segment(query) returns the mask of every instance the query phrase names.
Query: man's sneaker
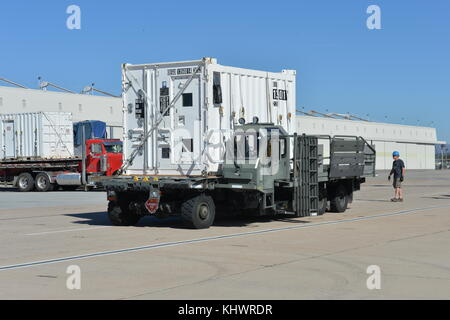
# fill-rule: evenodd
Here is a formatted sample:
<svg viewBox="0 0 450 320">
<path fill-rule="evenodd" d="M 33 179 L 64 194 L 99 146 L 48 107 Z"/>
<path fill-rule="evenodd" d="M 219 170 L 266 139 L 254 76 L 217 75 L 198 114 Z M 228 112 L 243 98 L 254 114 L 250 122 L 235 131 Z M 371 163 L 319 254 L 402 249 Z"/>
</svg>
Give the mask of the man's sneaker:
<svg viewBox="0 0 450 320">
<path fill-rule="evenodd" d="M 391 202 L 397 202 L 400 200 L 396 198 L 391 198 Z"/>
<path fill-rule="evenodd" d="M 397 198 L 397 202 L 403 202 L 403 198 L 399 198 L 398 200 Z"/>
</svg>

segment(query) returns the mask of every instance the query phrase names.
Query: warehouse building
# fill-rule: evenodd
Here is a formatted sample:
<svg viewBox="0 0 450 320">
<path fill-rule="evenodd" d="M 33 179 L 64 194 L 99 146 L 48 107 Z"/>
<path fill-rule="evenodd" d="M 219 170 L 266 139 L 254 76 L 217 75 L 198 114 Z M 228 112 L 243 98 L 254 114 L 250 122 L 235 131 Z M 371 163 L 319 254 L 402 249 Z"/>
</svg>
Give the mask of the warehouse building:
<svg viewBox="0 0 450 320">
<path fill-rule="evenodd" d="M 57 112 L 70 112 L 74 122 L 86 120 L 100 120 L 106 122 L 108 131 L 108 137 L 122 139 L 122 102 L 121 98 L 95 95 L 39 90 L 32 89 L 0 86 L 0 114 L 35 112 L 41 111 L 46 112 L 50 111 Z"/>
<path fill-rule="evenodd" d="M 436 128 L 383 123 L 360 120 L 340 119 L 327 116 L 319 116 L 297 115 L 297 132 L 314 135 L 344 135 L 361 136 L 374 145 L 377 151 L 376 166 L 376 170 L 387 170 L 392 168 L 392 151 L 399 151 L 408 169 L 435 169 L 435 145 L 445 143 L 437 140 Z"/>
</svg>

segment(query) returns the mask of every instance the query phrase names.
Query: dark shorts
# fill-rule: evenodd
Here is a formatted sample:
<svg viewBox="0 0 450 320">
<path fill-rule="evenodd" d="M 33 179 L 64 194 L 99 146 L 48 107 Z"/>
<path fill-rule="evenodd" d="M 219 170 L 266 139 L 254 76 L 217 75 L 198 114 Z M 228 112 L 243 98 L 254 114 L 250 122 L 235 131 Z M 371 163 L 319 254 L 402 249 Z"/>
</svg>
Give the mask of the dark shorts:
<svg viewBox="0 0 450 320">
<path fill-rule="evenodd" d="M 393 187 L 396 188 L 401 188 L 402 186 L 402 181 L 401 183 L 400 178 L 394 178 L 393 183 Z"/>
</svg>

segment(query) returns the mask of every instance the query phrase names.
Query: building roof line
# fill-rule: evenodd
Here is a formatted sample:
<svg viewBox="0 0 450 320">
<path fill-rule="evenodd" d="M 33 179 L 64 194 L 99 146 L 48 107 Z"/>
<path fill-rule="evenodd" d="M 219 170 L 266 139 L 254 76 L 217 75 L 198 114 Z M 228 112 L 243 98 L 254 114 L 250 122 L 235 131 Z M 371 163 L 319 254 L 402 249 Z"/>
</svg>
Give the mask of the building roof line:
<svg viewBox="0 0 450 320">
<path fill-rule="evenodd" d="M 29 88 L 25 86 L 15 82 L 11 80 L 5 79 L 7 78 L 1 78 L 0 76 L 0 81 L 2 81 L 13 85 L 20 88 L 24 89 L 28 89 Z"/>
<path fill-rule="evenodd" d="M 345 119 L 340 119 L 329 117 L 331 118 L 324 118 L 308 115 L 297 115 L 297 117 L 309 118 L 317 120 L 322 120 L 320 119 L 327 120 L 344 121 L 348 121 L 348 123 L 358 123 L 366 125 L 377 125 L 381 124 L 384 125 L 401 127 L 406 128 L 404 127 L 414 128 L 431 129 L 435 129 L 434 127 L 420 126 L 411 125 L 394 123 L 379 122 L 371 121 L 364 121 Z"/>
<path fill-rule="evenodd" d="M 0 86 L 0 90 L 24 90 L 24 92 L 31 92 L 43 94 L 58 95 L 85 97 L 93 97 L 101 99 L 119 99 L 122 97 L 114 97 L 98 95 L 90 95 L 78 93 L 71 93 L 60 91 L 40 90 L 41 89 L 27 88 L 26 90 L 23 88 L 4 86 Z"/>
</svg>

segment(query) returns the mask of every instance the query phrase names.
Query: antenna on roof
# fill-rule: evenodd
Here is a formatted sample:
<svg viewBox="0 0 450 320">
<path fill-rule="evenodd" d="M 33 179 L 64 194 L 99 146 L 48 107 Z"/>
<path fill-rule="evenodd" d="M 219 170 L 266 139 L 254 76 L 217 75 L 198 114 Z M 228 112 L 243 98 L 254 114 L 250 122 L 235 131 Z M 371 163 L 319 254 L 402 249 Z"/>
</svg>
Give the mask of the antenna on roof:
<svg viewBox="0 0 450 320">
<path fill-rule="evenodd" d="M 39 86 L 42 90 L 46 91 L 49 86 L 52 87 L 56 88 L 56 89 L 70 93 L 76 93 L 72 91 L 59 86 L 53 83 L 46 81 L 42 81 L 42 79 L 39 75 L 38 79 L 39 81 Z"/>
<path fill-rule="evenodd" d="M 352 120 L 354 119 L 362 121 L 369 122 L 369 120 L 367 119 L 362 118 L 349 113 L 343 114 L 336 113 L 332 113 L 328 112 L 328 108 L 326 111 L 328 113 L 324 113 L 313 110 L 306 112 L 304 111 L 305 107 L 302 107 L 302 110 L 297 109 L 296 112 L 299 113 L 309 116 L 316 116 L 314 117 L 320 116 L 335 119 L 341 119 Z"/>
<path fill-rule="evenodd" d="M 0 78 L 0 81 L 3 81 L 10 84 L 24 89 L 29 89 L 26 86 L 22 85 L 10 80 L 4 78 Z"/>
<path fill-rule="evenodd" d="M 298 113 L 299 113 L 309 116 L 314 116 L 315 118 L 315 115 L 310 113 L 311 112 L 306 112 L 298 110 L 295 111 Z"/>
<path fill-rule="evenodd" d="M 328 115 L 332 117 L 336 117 L 348 120 L 350 120 L 350 115 L 348 114 L 344 114 L 332 113 L 328 113 Z"/>
<path fill-rule="evenodd" d="M 117 98 L 118 96 L 114 95 L 104 91 L 94 88 L 95 84 L 96 83 L 92 83 L 91 86 L 88 86 L 84 87 L 81 93 L 84 94 L 93 94 L 94 91 L 102 94 L 108 96 Z"/>
<path fill-rule="evenodd" d="M 308 116 L 315 116 L 315 115 L 305 111 L 305 107 L 302 107 L 302 110 L 296 109 L 296 113 L 300 113 Z"/>
<path fill-rule="evenodd" d="M 352 118 L 355 119 L 363 121 L 370 122 L 368 119 L 366 119 L 350 114 L 349 113 L 349 118 L 352 119 Z M 368 114 L 367 116 L 369 116 Z"/>
<path fill-rule="evenodd" d="M 322 113 L 314 110 L 311 110 L 310 113 L 313 114 L 318 114 L 322 116 L 330 118 L 334 118 L 335 120 L 335 117 L 329 114 Z"/>
</svg>

